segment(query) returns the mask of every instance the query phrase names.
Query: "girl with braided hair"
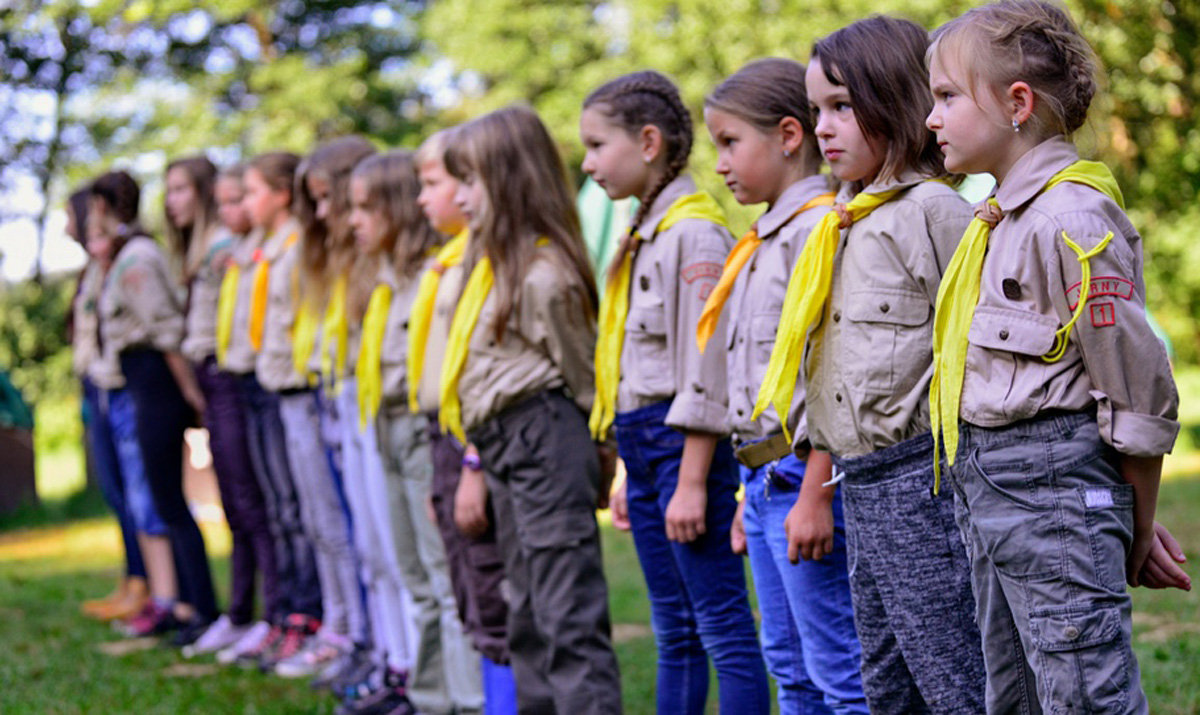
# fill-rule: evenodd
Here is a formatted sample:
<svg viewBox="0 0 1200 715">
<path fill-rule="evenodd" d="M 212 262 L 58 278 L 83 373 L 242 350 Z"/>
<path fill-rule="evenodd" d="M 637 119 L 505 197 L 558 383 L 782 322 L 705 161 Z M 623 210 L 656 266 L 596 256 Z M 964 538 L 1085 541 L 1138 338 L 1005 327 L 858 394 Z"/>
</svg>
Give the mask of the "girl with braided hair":
<svg viewBox="0 0 1200 715">
<path fill-rule="evenodd" d="M 614 523 L 632 531 L 649 592 L 658 651 L 657 704 L 659 713 L 702 713 L 707 699 L 709 657 L 717 670 L 721 712 L 766 713 L 770 708 L 766 675 L 750 609 L 743 565 L 729 545 L 740 475 L 727 438 L 725 350 L 698 351 L 695 335 L 705 300 L 716 284 L 733 241 L 720 208 L 684 174 L 693 140 L 692 120 L 673 82 L 657 72 L 643 71 L 620 77 L 596 89 L 583 104 L 580 133 L 586 152 L 582 168 L 614 199 L 635 196 L 642 202 L 609 270 L 596 353 L 596 398 L 590 424 L 595 440 L 605 440 L 614 422 L 619 452 L 628 476 L 613 498 Z M 725 340 L 724 320 L 714 330 L 719 341 Z"/>
<path fill-rule="evenodd" d="M 1131 643 L 1131 602 L 1125 585 L 1190 588 L 1190 581 L 1174 561 L 1183 559 L 1175 540 L 1153 521 L 1163 454 L 1171 450 L 1179 430 L 1177 394 L 1165 351 L 1146 321 L 1141 238 L 1124 213 L 1121 191 L 1106 165 L 1081 160 L 1069 136 L 1082 126 L 1096 88 L 1096 64 L 1089 46 L 1063 8 L 1038 0 L 1003 0 L 971 11 L 937 30 L 928 55 L 933 106 L 927 119 L 952 171 L 992 173 L 998 188 L 981 206 L 948 267 L 938 297 L 931 392 L 934 440 L 942 438 L 958 509 L 958 522 L 970 556 L 978 622 L 983 630 L 989 712 L 1149 713 Z"/>
</svg>

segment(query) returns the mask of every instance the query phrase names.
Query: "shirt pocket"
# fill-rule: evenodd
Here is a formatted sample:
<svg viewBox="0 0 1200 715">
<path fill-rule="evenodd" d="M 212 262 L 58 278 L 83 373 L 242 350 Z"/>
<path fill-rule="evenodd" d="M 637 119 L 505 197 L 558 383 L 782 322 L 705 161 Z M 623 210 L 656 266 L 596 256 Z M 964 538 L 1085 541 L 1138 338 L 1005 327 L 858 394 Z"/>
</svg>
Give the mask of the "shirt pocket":
<svg viewBox="0 0 1200 715">
<path fill-rule="evenodd" d="M 931 306 L 925 294 L 901 288 L 875 288 L 850 290 L 846 311 L 847 324 L 843 340 L 842 355 L 848 383 L 874 393 L 907 392 L 925 374 L 931 362 L 932 344 L 930 325 Z"/>
<path fill-rule="evenodd" d="M 1052 349 L 1059 324 L 1057 319 L 1024 310 L 987 306 L 978 306 L 968 333 L 968 345 L 964 375 L 964 393 L 1000 397 L 999 409 L 1007 417 L 1028 416 L 1040 401 L 1046 380 L 1047 365 L 1040 357 Z"/>
<path fill-rule="evenodd" d="M 623 356 L 628 362 L 622 365 L 622 374 L 633 383 L 634 393 L 641 395 L 667 396 L 676 393 L 673 377 L 675 371 L 673 362 L 667 348 L 667 319 L 664 304 L 632 305 L 627 316 L 625 341 L 628 349 Z"/>
</svg>

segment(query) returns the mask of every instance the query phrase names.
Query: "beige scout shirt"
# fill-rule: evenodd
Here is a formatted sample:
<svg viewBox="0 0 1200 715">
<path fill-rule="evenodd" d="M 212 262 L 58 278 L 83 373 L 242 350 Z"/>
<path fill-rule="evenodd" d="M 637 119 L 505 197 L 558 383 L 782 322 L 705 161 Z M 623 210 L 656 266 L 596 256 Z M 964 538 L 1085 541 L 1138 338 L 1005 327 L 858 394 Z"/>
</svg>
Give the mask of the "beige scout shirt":
<svg viewBox="0 0 1200 715">
<path fill-rule="evenodd" d="M 1159 456 L 1171 450 L 1180 427 L 1177 418 L 1178 397 L 1165 350 L 1146 322 L 1141 238 L 1119 207 L 1100 191 L 1070 182 L 1041 191 L 1052 176 L 1078 159 L 1075 147 L 1060 136 L 1038 145 L 1016 163 L 995 195 L 1005 216 L 991 232 L 982 274 L 980 299 L 970 331 L 960 414 L 965 421 L 987 427 L 998 427 L 1035 416 L 1044 410 L 1097 410 L 1102 439 L 1121 452 L 1137 456 Z M 1111 232 L 1114 238 L 1101 253 L 1090 259 L 1091 285 L 1089 298 L 1073 330 L 1064 357 L 1050 364 L 1040 359 L 1054 345 L 1056 329 L 1068 322 L 1080 296 L 1081 264 L 1063 239 L 1063 232 L 1087 252 Z"/>
<path fill-rule="evenodd" d="M 583 287 L 578 284 L 566 260 L 552 247 L 543 247 L 538 250 L 522 284 L 518 311 L 514 310 L 503 340 L 496 341 L 493 326 L 496 309 L 494 292 L 486 299 L 469 343 L 468 356 L 458 385 L 464 427 L 469 431 L 524 398 L 545 390 L 564 388 L 584 411 L 590 411 L 594 393 L 594 353 L 597 329 L 595 319 L 587 317 Z"/>
<path fill-rule="evenodd" d="M 151 237 L 135 236 L 126 243 L 114 259 L 112 267 L 105 278 L 99 303 L 102 344 L 115 355 L 135 347 L 147 347 L 163 352 L 178 351 L 183 337 L 184 322 L 182 290 L 172 276 L 166 256 L 160 246 Z"/>
<path fill-rule="evenodd" d="M 729 321 L 727 331 L 729 402 L 728 421 L 736 441 L 742 443 L 761 439 L 781 431 L 780 420 L 773 407 L 769 407 L 757 420 L 750 419 L 772 353 L 784 298 L 794 265 L 809 234 L 830 208 L 825 206 L 813 207 L 792 218 L 793 214 L 813 198 L 829 191 L 829 182 L 826 176 L 812 176 L 788 186 L 772 207 L 755 222 L 761 244 L 739 274 L 725 308 Z M 798 380 L 787 421 L 794 440 L 798 444 L 807 441 L 807 427 L 804 418 L 805 396 L 802 375 Z"/>
<path fill-rule="evenodd" d="M 80 278 L 80 285 L 72 305 L 73 338 L 72 343 L 72 366 L 75 376 L 82 378 L 87 376 L 89 364 L 100 357 L 98 329 L 97 304 L 103 280 L 103 269 L 96 263 L 90 260 Z"/>
<path fill-rule="evenodd" d="M 433 265 L 432 259 L 412 276 L 400 276 L 395 270 L 390 260 L 385 262 L 381 270 L 380 282 L 385 282 L 393 289 L 384 338 L 381 359 L 381 373 L 384 405 L 408 413 L 408 382 L 407 375 L 408 329 L 412 305 L 424 270 Z M 433 369 L 440 376 L 440 361 Z"/>
<path fill-rule="evenodd" d="M 247 374 L 255 371 L 256 354 L 249 336 L 249 320 L 253 289 L 254 269 L 254 256 L 261 248 L 264 238 L 263 231 L 256 229 L 240 240 L 232 250 L 231 260 L 239 266 L 239 273 L 235 308 L 229 343 L 222 368 L 234 374 Z"/>
<path fill-rule="evenodd" d="M 236 237 L 221 227 L 209 237 L 209 243 L 199 264 L 196 273 L 191 282 L 186 319 L 186 331 L 181 350 L 188 359 L 198 364 L 216 353 L 217 309 L 221 284 L 236 243 Z"/>
<path fill-rule="evenodd" d="M 268 295 L 261 347 L 255 363 L 257 378 L 265 390 L 276 392 L 307 387 L 307 378 L 296 373 L 293 360 L 292 335 L 298 304 L 300 242 L 295 240 L 289 247 L 289 239 L 301 230 L 295 220 L 289 220 L 268 238 L 263 249 L 264 257 L 270 264 L 268 279 Z"/>
<path fill-rule="evenodd" d="M 906 190 L 842 232 L 835 259 L 830 296 L 821 326 L 811 332 L 806 349 L 808 428 L 813 447 L 846 458 L 862 456 L 911 438 L 930 429 L 928 387 L 932 374 L 932 339 L 933 313 L 941 277 L 973 215 L 972 209 L 951 187 L 939 181 L 925 181 L 911 172 L 894 181 L 867 186 L 869 194 L 900 188 Z M 853 192 L 846 186 L 839 195 L 839 201 L 850 201 Z"/>
<path fill-rule="evenodd" d="M 672 181 L 655 200 L 638 230 L 642 237 L 633 260 L 625 337 L 621 357 L 621 376 L 618 391 L 617 412 L 627 412 L 667 400 L 673 401 L 664 422 L 675 429 L 722 434 L 727 433 L 726 352 L 719 349 L 708 350 L 701 356 L 696 343 L 696 329 L 705 301 L 719 279 L 734 239 L 726 228 L 702 219 L 685 219 L 656 235 L 655 229 L 674 200 L 697 191 L 692 179 L 685 176 Z M 725 342 L 727 316 L 722 315 L 711 342 L 717 347 Z"/>
<path fill-rule="evenodd" d="M 464 266 L 460 264 L 445 269 L 439 281 L 426 344 L 424 365 L 418 390 L 418 399 L 421 410 L 436 410 L 440 404 L 440 377 L 443 364 L 451 325 L 464 280 Z"/>
</svg>

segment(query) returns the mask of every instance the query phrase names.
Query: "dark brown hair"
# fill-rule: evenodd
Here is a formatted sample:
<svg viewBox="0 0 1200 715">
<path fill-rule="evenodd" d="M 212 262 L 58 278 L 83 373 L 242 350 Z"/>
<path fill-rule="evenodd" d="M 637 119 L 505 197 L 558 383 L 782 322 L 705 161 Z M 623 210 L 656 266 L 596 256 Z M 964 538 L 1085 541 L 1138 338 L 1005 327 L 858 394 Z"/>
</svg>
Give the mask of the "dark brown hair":
<svg viewBox="0 0 1200 715">
<path fill-rule="evenodd" d="M 269 187 L 275 191 L 286 191 L 294 198 L 294 184 L 297 168 L 300 163 L 300 157 L 294 153 L 282 151 L 274 151 L 260 154 L 252 158 L 246 165 L 246 170 L 252 169 L 258 173 Z"/>
<path fill-rule="evenodd" d="M 793 117 L 798 121 L 805 136 L 802 150 L 808 160 L 820 163 L 821 155 L 815 135 L 815 124 L 807 96 L 805 80 L 806 67 L 802 64 L 790 59 L 772 57 L 752 61 L 724 80 L 705 98 L 705 107 L 722 111 L 739 118 L 765 132 L 774 131 L 785 117 Z"/>
<path fill-rule="evenodd" d="M 165 191 L 164 196 L 164 213 L 168 245 L 175 260 L 181 266 L 185 284 L 190 281 L 198 269 L 206 248 L 205 244 L 210 231 L 218 226 L 214 187 L 217 175 L 217 168 L 206 156 L 199 155 L 171 161 L 167 166 L 164 176 L 176 169 L 182 170 L 188 177 L 196 196 L 195 219 L 192 225 L 187 227 L 176 226 L 165 209 Z"/>
<path fill-rule="evenodd" d="M 86 185 L 70 194 L 67 203 L 74 217 L 78 237 L 74 239 L 86 247 L 87 237 L 86 231 L 89 208 L 89 198 L 91 194 L 91 185 Z"/>
<path fill-rule="evenodd" d="M 467 274 L 483 254 L 493 262 L 498 309 L 493 331 L 498 340 L 503 338 L 510 315 L 519 308 L 520 288 L 537 250 L 537 243 L 542 237 L 549 241 L 563 270 L 574 272 L 581 287 L 584 313 L 579 320 L 593 319 L 598 301 L 594 278 L 580 226 L 571 182 L 560 152 L 538 115 L 527 107 L 513 106 L 484 115 L 455 129 L 447 139 L 444 160 L 448 172 L 461 181 L 469 178 L 482 182 L 488 201 L 488 210 L 474 221 L 465 268 Z"/>
<path fill-rule="evenodd" d="M 140 187 L 130 174 L 122 170 L 104 173 L 92 183 L 89 190 L 90 196 L 102 199 L 119 222 L 130 226 L 138 224 L 140 208 Z"/>
<path fill-rule="evenodd" d="M 925 54 L 929 44 L 928 32 L 912 21 L 885 16 L 877 16 L 858 21 L 819 40 L 813 47 L 812 61 L 819 61 L 825 76 L 830 82 L 848 90 L 857 122 L 864 135 L 884 142 L 885 158 L 876 180 L 894 179 L 907 170 L 914 170 L 926 177 L 947 176 L 943 156 L 933 133 L 926 127 L 925 120 L 932 109 L 933 100 L 929 90 Z"/>
</svg>

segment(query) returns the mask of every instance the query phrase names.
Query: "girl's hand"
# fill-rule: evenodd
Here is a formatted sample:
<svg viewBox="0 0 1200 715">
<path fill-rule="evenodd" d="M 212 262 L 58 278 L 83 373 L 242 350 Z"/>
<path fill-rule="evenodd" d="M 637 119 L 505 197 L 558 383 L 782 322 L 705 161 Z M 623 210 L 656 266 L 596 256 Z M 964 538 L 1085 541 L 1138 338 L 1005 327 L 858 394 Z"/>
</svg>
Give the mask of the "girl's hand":
<svg viewBox="0 0 1200 715">
<path fill-rule="evenodd" d="M 744 525 L 744 513 L 745 501 L 741 500 L 738 504 L 731 527 L 731 533 L 730 538 L 732 551 L 736 554 L 743 555 L 747 555 L 747 543 Z"/>
<path fill-rule="evenodd" d="M 1139 529 L 1135 527 L 1132 546 L 1127 557 L 1126 571 L 1127 575 L 1127 583 L 1132 587 L 1137 587 L 1141 585 L 1140 580 L 1143 568 L 1147 565 L 1151 552 L 1159 538 L 1155 528 L 1157 522 L 1154 522 L 1148 530 Z"/>
<path fill-rule="evenodd" d="M 834 519 L 830 500 L 820 492 L 802 489 L 784 521 L 788 544 L 788 560 L 795 565 L 801 557 L 806 560 L 819 560 L 833 551 L 834 543 Z"/>
<path fill-rule="evenodd" d="M 1186 557 L 1178 543 L 1162 523 L 1155 522 L 1154 526 L 1155 534 L 1148 557 L 1136 579 L 1136 585 L 1153 589 L 1163 589 L 1172 587 L 1187 591 L 1191 591 L 1191 579 L 1179 565 L 1186 562 Z"/>
<path fill-rule="evenodd" d="M 695 485 L 680 479 L 665 512 L 667 539 L 680 543 L 690 543 L 706 532 L 707 489 L 705 484 Z"/>
<path fill-rule="evenodd" d="M 483 472 L 463 465 L 459 484 L 455 494 L 454 519 L 459 530 L 467 537 L 476 538 L 484 534 L 489 526 L 487 511 L 488 490 Z"/>
<path fill-rule="evenodd" d="M 620 484 L 616 489 L 612 491 L 609 502 L 609 506 L 611 511 L 611 519 L 613 527 L 619 530 L 627 532 L 631 530 L 631 524 L 629 518 L 627 500 L 626 483 L 623 479 Z"/>
<path fill-rule="evenodd" d="M 603 509 L 609 508 L 613 483 L 617 470 L 618 455 L 615 446 L 610 443 L 597 443 L 596 448 L 601 474 L 600 487 L 598 493 L 597 509 Z"/>
</svg>

